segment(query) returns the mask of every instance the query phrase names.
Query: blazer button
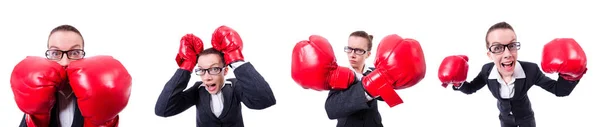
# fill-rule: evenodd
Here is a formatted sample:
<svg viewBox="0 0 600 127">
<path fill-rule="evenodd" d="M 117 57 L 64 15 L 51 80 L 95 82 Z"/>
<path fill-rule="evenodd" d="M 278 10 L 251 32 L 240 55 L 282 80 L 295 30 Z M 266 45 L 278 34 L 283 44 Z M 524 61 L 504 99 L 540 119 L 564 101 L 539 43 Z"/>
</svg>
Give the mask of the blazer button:
<svg viewBox="0 0 600 127">
<path fill-rule="evenodd" d="M 508 113 L 511 115 L 514 113 L 511 111 Z"/>
</svg>

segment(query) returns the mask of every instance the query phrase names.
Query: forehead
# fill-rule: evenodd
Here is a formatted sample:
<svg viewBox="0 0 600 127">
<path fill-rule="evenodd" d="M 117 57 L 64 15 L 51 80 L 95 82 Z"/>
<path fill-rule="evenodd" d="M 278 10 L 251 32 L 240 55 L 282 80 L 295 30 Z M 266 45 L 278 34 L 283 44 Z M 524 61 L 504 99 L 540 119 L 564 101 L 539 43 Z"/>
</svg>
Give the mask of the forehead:
<svg viewBox="0 0 600 127">
<path fill-rule="evenodd" d="M 222 67 L 223 65 L 219 56 L 215 54 L 205 54 L 207 55 L 202 55 L 198 57 L 198 67 L 203 68 L 218 67 Z"/>
<path fill-rule="evenodd" d="M 70 31 L 56 31 L 49 36 L 48 43 L 48 48 L 53 47 L 64 50 L 68 50 L 72 48 L 74 48 L 78 46 L 81 47 L 83 43 L 83 40 L 80 35 L 74 32 Z"/>
<path fill-rule="evenodd" d="M 487 40 L 490 43 L 488 44 L 498 43 L 505 44 L 512 43 L 510 42 L 516 41 L 516 36 L 513 30 L 507 29 L 497 29 L 495 30 L 489 32 L 491 33 L 488 33 Z"/>
<path fill-rule="evenodd" d="M 366 38 L 355 36 L 350 36 L 348 39 L 348 46 L 356 48 L 367 48 L 368 44 L 368 40 Z"/>
</svg>

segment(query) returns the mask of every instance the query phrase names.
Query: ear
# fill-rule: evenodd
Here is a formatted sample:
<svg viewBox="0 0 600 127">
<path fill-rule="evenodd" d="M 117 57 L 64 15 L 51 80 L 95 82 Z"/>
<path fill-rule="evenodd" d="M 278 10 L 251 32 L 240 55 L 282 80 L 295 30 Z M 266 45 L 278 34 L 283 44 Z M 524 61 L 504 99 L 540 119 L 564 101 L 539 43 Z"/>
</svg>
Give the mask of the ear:
<svg viewBox="0 0 600 127">
<path fill-rule="evenodd" d="M 225 67 L 223 74 L 223 76 L 227 75 L 229 67 Z"/>
<path fill-rule="evenodd" d="M 493 61 L 492 54 L 489 52 L 487 52 L 487 55 L 489 59 Z"/>
<path fill-rule="evenodd" d="M 369 51 L 367 51 L 366 56 L 366 58 L 369 58 L 371 54 L 371 52 Z"/>
</svg>

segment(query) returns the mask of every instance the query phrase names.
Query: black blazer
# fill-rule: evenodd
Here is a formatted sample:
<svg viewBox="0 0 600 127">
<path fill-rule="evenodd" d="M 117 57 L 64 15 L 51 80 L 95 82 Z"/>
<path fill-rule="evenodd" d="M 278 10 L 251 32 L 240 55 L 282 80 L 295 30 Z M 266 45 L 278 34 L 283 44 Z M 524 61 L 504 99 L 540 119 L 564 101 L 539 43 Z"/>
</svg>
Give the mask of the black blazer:
<svg viewBox="0 0 600 127">
<path fill-rule="evenodd" d="M 329 118 L 338 120 L 337 127 L 383 127 L 381 117 L 378 108 L 376 99 L 369 101 L 367 100 L 362 82 L 358 81 L 351 85 L 348 89 L 342 90 L 330 90 L 329 95 L 326 101 L 325 106 L 326 111 Z M 375 68 L 368 68 L 371 69 L 362 75 L 366 76 Z"/>
<path fill-rule="evenodd" d="M 191 72 L 183 69 L 178 69 L 174 75 L 166 84 L 158 99 L 155 108 L 155 114 L 162 117 L 167 117 L 176 115 L 188 109 L 192 106 L 196 105 L 196 122 L 198 127 L 202 126 L 203 127 L 244 127 L 242 116 L 241 103 L 242 101 L 249 109 L 264 109 L 269 107 L 275 105 L 276 101 L 272 91 L 269 85 L 250 63 L 245 63 L 234 70 L 235 79 L 228 79 L 232 84 L 227 84 L 221 89 L 222 95 L 223 93 L 224 104 L 223 110 L 220 116 L 215 116 L 211 110 L 210 103 L 211 97 L 207 90 L 202 86 L 200 86 L 203 82 L 197 82 L 190 88 L 184 91 L 191 77 Z"/>
<path fill-rule="evenodd" d="M 495 79 L 488 79 L 489 76 L 494 65 L 494 63 L 488 63 L 483 66 L 481 72 L 470 82 L 464 82 L 460 88 L 453 87 L 454 90 L 458 90 L 466 94 L 471 94 L 482 88 L 487 84 L 494 97 L 498 100 L 497 105 L 500 112 L 500 116 L 507 116 L 511 114 L 513 115 L 517 124 L 534 120 L 534 113 L 527 95 L 527 91 L 534 85 L 540 86 L 540 87 L 549 92 L 554 94 L 559 97 L 568 96 L 575 88 L 579 81 L 568 81 L 559 76 L 558 80 L 554 80 L 546 76 L 544 72 L 541 71 L 537 64 L 529 62 L 518 61 L 521 65 L 525 74 L 526 78 L 515 80 L 514 85 L 515 92 L 513 97 L 509 99 L 504 99 L 500 97 L 500 83 Z"/>
<path fill-rule="evenodd" d="M 59 108 L 58 109 L 59 98 L 58 100 L 59 95 L 58 92 L 54 95 L 58 98 L 55 100 L 57 100 L 54 106 L 51 111 L 51 118 L 50 125 L 47 127 L 59 127 L 60 122 L 59 122 L 58 118 L 59 118 L 58 112 Z M 73 95 L 72 96 L 73 96 L 75 100 L 74 104 L 75 103 L 74 107 L 76 107 L 74 113 L 73 122 L 71 127 L 83 127 L 83 122 L 84 120 L 78 107 L 77 100 L 76 102 L 77 98 Z M 23 115 L 23 117 L 19 127 L 27 127 L 27 125 L 25 121 L 25 115 Z"/>
</svg>

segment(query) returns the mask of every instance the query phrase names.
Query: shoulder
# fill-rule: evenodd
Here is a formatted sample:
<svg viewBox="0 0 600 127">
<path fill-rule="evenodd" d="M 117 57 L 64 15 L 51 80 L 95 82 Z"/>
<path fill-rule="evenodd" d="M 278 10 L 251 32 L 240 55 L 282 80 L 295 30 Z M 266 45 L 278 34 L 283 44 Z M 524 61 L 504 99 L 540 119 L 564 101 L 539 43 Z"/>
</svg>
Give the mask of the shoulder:
<svg viewBox="0 0 600 127">
<path fill-rule="evenodd" d="M 363 73 L 363 75 L 367 75 L 374 71 L 375 69 L 375 67 L 367 67 L 365 73 Z"/>
<path fill-rule="evenodd" d="M 482 70 L 491 70 L 495 64 L 493 62 L 489 62 L 489 63 L 484 64 L 482 68 Z"/>
<path fill-rule="evenodd" d="M 228 78 L 230 79 L 226 79 L 224 83 L 224 85 L 236 86 L 234 85 L 237 84 L 237 79 L 235 78 Z"/>
<path fill-rule="evenodd" d="M 538 66 L 538 64 L 532 62 L 524 61 L 518 61 L 524 69 L 527 68 L 537 68 Z"/>
<path fill-rule="evenodd" d="M 197 83 L 196 81 L 192 87 L 192 88 L 196 88 L 199 89 L 204 87 L 203 85 L 202 87 L 202 82 L 201 81 L 197 81 Z"/>
<path fill-rule="evenodd" d="M 521 67 L 524 72 L 532 72 L 539 71 L 540 69 L 538 65 L 538 64 L 532 62 L 522 61 L 517 61 L 520 63 Z"/>
</svg>

